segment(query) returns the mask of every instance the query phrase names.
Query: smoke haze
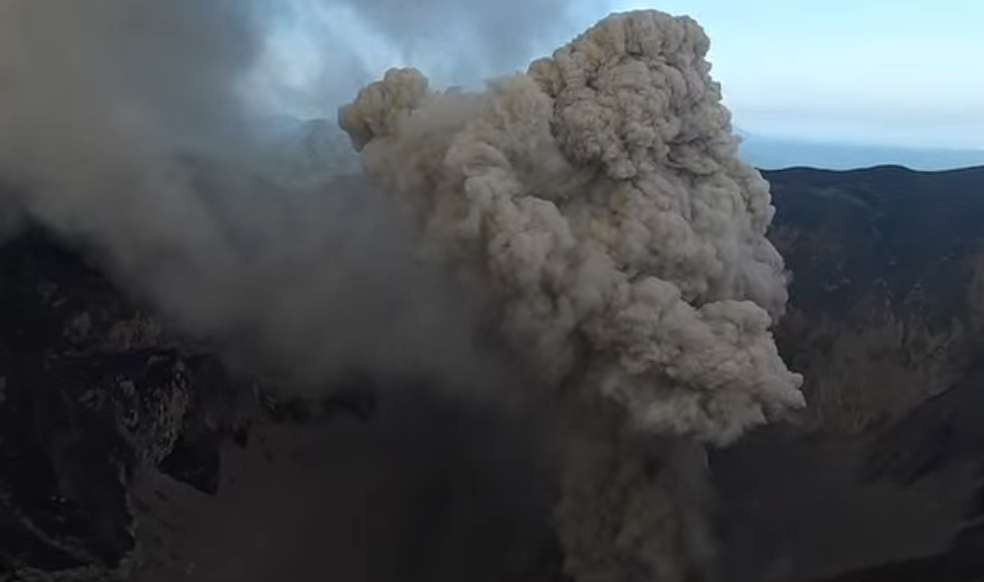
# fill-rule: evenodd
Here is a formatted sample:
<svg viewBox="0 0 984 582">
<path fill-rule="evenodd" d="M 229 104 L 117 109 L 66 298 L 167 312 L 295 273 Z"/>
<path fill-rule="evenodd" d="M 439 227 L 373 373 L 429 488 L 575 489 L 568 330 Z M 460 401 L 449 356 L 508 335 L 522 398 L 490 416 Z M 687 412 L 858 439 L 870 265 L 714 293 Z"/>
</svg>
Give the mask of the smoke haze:
<svg viewBox="0 0 984 582">
<path fill-rule="evenodd" d="M 85 6 L 43 2 L 8 2 L 0 6 L 0 175 L 7 185 L 9 214 L 19 212 L 95 249 L 130 289 L 150 300 L 187 330 L 212 337 L 254 338 L 257 349 L 304 384 L 317 383 L 341 368 L 358 367 L 403 374 L 414 368 L 456 368 L 469 378 L 479 357 L 469 354 L 467 302 L 449 300 L 440 274 L 419 265 L 412 255 L 412 230 L 362 180 L 333 176 L 332 162 L 298 146 L 283 152 L 282 124 L 251 108 L 245 90 L 264 43 L 257 11 L 240 2 L 199 3 L 188 0 L 175 3 L 104 1 Z M 297 165 L 325 165 L 305 177 L 296 173 Z M 322 124 L 313 128 L 318 135 L 332 132 Z"/>
<path fill-rule="evenodd" d="M 431 77 L 444 85 L 479 86 L 488 77 L 524 69 L 531 56 L 545 51 L 565 39 L 566 31 L 576 27 L 574 15 L 582 8 L 591 8 L 585 12 L 601 12 L 604 2 L 597 0 L 577 0 L 573 2 L 554 0 L 488 2 L 457 2 L 449 0 L 429 0 L 410 4 L 389 0 L 352 1 L 348 0 L 292 0 L 266 12 L 269 40 L 252 77 L 255 101 L 280 109 L 333 118 L 335 107 L 349 101 L 360 87 L 393 65 L 410 63 L 427 68 Z"/>
</svg>

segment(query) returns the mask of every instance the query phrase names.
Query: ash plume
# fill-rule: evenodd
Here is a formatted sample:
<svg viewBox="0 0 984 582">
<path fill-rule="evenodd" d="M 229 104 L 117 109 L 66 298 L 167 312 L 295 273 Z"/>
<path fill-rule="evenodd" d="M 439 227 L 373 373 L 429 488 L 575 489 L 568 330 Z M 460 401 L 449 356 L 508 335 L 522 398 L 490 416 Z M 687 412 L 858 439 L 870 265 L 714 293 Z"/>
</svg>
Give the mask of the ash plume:
<svg viewBox="0 0 984 582">
<path fill-rule="evenodd" d="M 528 74 L 498 81 L 484 94 L 430 93 L 425 78 L 416 70 L 393 70 L 340 111 L 341 123 L 364 153 L 368 171 L 418 211 L 430 249 L 460 269 L 476 270 L 495 287 L 503 301 L 506 333 L 530 349 L 546 380 L 561 384 L 581 361 L 599 378 L 598 389 L 625 408 L 642 429 L 680 434 L 725 443 L 774 414 L 803 405 L 799 376 L 786 370 L 768 328 L 787 302 L 782 259 L 764 235 L 773 213 L 766 181 L 737 159 L 729 118 L 703 58 L 709 42 L 694 21 L 651 12 L 611 17 L 548 59 L 533 63 Z"/>
<path fill-rule="evenodd" d="M 524 73 L 492 82 L 485 93 L 434 92 L 417 69 L 393 69 L 339 112 L 340 123 L 363 154 L 367 171 L 417 214 L 427 254 L 471 281 L 482 281 L 494 291 L 503 333 L 528 359 L 561 400 L 578 443 L 567 452 L 563 496 L 556 517 L 569 571 L 578 581 L 684 580 L 688 558 L 698 561 L 710 551 L 692 524 L 701 517 L 676 503 L 676 486 L 700 458 L 681 444 L 659 454 L 657 444 L 683 438 L 727 445 L 748 429 L 804 405 L 800 376 L 789 371 L 779 356 L 769 328 L 782 313 L 787 298 L 782 258 L 764 236 L 774 213 L 767 184 L 755 170 L 741 163 L 719 86 L 709 77 L 708 38 L 693 20 L 652 11 L 613 15 Z"/>
</svg>

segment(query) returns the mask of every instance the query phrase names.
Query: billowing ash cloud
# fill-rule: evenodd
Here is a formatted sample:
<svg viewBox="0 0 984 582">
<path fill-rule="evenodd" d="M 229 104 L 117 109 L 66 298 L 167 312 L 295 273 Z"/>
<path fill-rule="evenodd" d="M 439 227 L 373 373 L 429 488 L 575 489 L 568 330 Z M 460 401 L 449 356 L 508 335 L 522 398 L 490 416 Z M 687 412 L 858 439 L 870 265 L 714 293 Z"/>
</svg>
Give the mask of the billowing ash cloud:
<svg viewBox="0 0 984 582">
<path fill-rule="evenodd" d="M 787 302 L 782 258 L 764 236 L 773 213 L 767 184 L 756 171 L 738 161 L 727 115 L 703 57 L 709 42 L 695 22 L 648 12 L 610 18 L 553 56 L 533 64 L 527 74 L 495 82 L 484 95 L 431 93 L 423 76 L 415 70 L 393 70 L 339 113 L 342 125 L 364 151 L 368 169 L 417 210 L 432 248 L 457 267 L 480 270 L 504 301 L 504 327 L 517 344 L 526 346 L 547 380 L 560 384 L 581 366 L 598 376 L 597 388 L 622 405 L 642 429 L 696 436 L 725 443 L 771 416 L 803 404 L 799 377 L 785 369 L 768 328 Z"/>
<path fill-rule="evenodd" d="M 803 405 L 800 376 L 789 371 L 779 356 L 769 328 L 787 302 L 782 258 L 764 236 L 773 214 L 767 182 L 738 159 L 729 116 L 704 58 L 709 42 L 695 21 L 650 11 L 613 15 L 523 74 L 493 82 L 485 93 L 432 92 L 424 75 L 413 69 L 392 70 L 339 112 L 341 124 L 362 151 L 368 171 L 417 213 L 428 252 L 437 260 L 492 287 L 501 306 L 502 329 L 566 401 L 574 393 L 570 422 L 577 434 L 567 465 L 564 496 L 557 517 L 570 571 L 579 581 L 680 580 L 687 574 L 680 556 L 707 554 L 698 531 L 699 513 L 686 510 L 677 490 L 700 463 L 699 454 L 677 446 L 658 453 L 661 434 L 727 444 L 747 429 Z"/>
</svg>

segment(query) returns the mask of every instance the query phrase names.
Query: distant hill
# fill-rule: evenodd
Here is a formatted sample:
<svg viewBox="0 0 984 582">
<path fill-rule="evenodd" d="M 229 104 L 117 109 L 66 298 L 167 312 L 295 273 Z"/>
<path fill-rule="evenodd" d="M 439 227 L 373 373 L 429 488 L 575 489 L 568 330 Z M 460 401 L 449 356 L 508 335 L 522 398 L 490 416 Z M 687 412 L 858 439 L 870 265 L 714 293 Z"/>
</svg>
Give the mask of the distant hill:
<svg viewBox="0 0 984 582">
<path fill-rule="evenodd" d="M 939 149 L 927 148 L 910 148 L 886 146 L 874 146 L 839 143 L 827 143 L 773 138 L 739 132 L 742 138 L 741 153 L 745 161 L 761 169 L 772 170 L 798 166 L 838 170 L 846 170 L 884 165 L 900 165 L 916 170 L 933 171 L 984 165 L 984 150 Z"/>
<path fill-rule="evenodd" d="M 777 345 L 790 368 L 804 374 L 808 408 L 794 423 L 767 428 L 726 449 L 711 452 L 711 466 L 719 488 L 725 524 L 724 567 L 735 582 L 824 580 L 828 582 L 966 582 L 984 580 L 984 496 L 979 488 L 984 459 L 984 343 L 984 167 L 938 172 L 919 172 L 896 166 L 880 166 L 861 170 L 838 171 L 797 168 L 762 173 L 771 184 L 777 213 L 769 234 L 792 273 L 789 309 L 776 330 Z"/>
</svg>

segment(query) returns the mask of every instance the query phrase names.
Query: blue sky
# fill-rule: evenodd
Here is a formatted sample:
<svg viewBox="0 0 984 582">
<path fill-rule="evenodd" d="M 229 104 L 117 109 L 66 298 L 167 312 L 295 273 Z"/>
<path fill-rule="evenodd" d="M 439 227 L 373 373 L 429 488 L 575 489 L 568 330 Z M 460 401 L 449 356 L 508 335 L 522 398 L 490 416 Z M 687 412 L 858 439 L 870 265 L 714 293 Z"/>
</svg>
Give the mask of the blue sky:
<svg viewBox="0 0 984 582">
<path fill-rule="evenodd" d="M 275 98 L 294 92 L 292 106 L 313 115 L 332 115 L 327 92 L 335 99 L 347 99 L 362 82 L 358 70 L 375 77 L 391 66 L 416 65 L 439 83 L 470 83 L 462 75 L 489 75 L 523 69 L 530 59 L 546 54 L 611 11 L 650 8 L 696 17 L 711 37 L 713 74 L 722 84 L 737 127 L 754 134 L 810 140 L 903 146 L 984 149 L 984 0 L 665 0 L 657 2 L 630 0 L 497 0 L 499 11 L 514 19 L 518 28 L 501 30 L 467 0 L 406 0 L 406 17 L 414 22 L 400 27 L 400 14 L 368 10 L 360 16 L 352 0 L 292 0 L 300 8 L 273 31 L 269 66 L 288 87 Z M 538 37 L 503 55 L 490 55 L 490 46 L 500 49 L 533 30 Z M 551 1 L 567 10 L 566 15 L 544 9 Z M 314 95 L 316 110 L 297 96 Z M 391 27 L 386 34 L 373 28 L 374 21 Z M 338 84 L 341 77 L 354 85 Z M 324 89 L 309 90 L 319 82 Z"/>
<path fill-rule="evenodd" d="M 726 101 L 734 112 L 736 124 L 753 133 L 802 138 L 925 147 L 984 148 L 984 0 L 966 0 L 669 0 L 658 2 L 658 9 L 673 13 L 687 13 L 699 20 L 712 39 L 713 74 L 723 84 Z M 654 3 L 619 0 L 612 6 L 617 9 L 656 7 Z"/>
</svg>

